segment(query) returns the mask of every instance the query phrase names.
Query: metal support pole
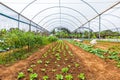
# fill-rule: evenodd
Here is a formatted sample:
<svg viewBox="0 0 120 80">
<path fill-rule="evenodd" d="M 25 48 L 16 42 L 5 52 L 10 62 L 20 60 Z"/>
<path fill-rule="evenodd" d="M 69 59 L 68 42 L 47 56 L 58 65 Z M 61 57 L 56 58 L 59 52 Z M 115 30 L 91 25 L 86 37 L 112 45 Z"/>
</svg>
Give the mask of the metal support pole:
<svg viewBox="0 0 120 80">
<path fill-rule="evenodd" d="M 99 40 L 101 37 L 101 15 L 99 15 Z"/>
<path fill-rule="evenodd" d="M 19 23 L 20 19 L 20 14 L 18 14 L 18 29 L 20 29 L 20 21 Z"/>
<path fill-rule="evenodd" d="M 88 39 L 90 40 L 91 31 L 90 30 L 90 22 L 88 22 L 89 30 Z"/>
<path fill-rule="evenodd" d="M 31 33 L 31 20 L 29 26 L 29 30 Z"/>
</svg>

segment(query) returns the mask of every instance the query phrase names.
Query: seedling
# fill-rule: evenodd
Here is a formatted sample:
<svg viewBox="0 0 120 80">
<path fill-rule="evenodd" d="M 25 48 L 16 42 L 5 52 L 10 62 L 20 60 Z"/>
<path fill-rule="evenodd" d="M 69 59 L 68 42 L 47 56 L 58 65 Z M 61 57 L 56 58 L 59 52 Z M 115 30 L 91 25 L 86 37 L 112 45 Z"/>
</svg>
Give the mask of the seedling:
<svg viewBox="0 0 120 80">
<path fill-rule="evenodd" d="M 43 76 L 43 80 L 48 80 L 50 78 L 47 76 Z"/>
<path fill-rule="evenodd" d="M 85 74 L 84 73 L 80 73 L 78 76 L 79 79 L 81 80 L 85 80 Z"/>
<path fill-rule="evenodd" d="M 57 69 L 52 69 L 52 72 L 55 72 L 56 70 Z"/>
<path fill-rule="evenodd" d="M 37 63 L 40 64 L 42 63 L 42 60 L 38 60 Z"/>
<path fill-rule="evenodd" d="M 58 53 L 54 55 L 57 57 L 59 57 L 61 55 Z"/>
<path fill-rule="evenodd" d="M 71 66 L 72 65 L 68 65 L 69 69 Z"/>
<path fill-rule="evenodd" d="M 79 67 L 79 64 L 75 63 L 75 67 Z"/>
<path fill-rule="evenodd" d="M 45 64 L 46 68 L 48 65 L 49 64 Z"/>
<path fill-rule="evenodd" d="M 33 64 L 32 63 L 31 67 L 35 67 L 37 65 Z"/>
<path fill-rule="evenodd" d="M 57 66 L 60 67 L 59 63 Z"/>
<path fill-rule="evenodd" d="M 30 68 L 26 70 L 31 73 L 34 71 L 32 70 L 34 69 Z"/>
<path fill-rule="evenodd" d="M 63 80 L 63 75 L 61 74 L 57 74 L 56 77 L 57 80 Z"/>
<path fill-rule="evenodd" d="M 56 64 L 58 62 L 55 61 L 54 63 Z"/>
<path fill-rule="evenodd" d="M 70 74 L 69 74 L 65 76 L 66 80 L 73 80 L 73 76 Z"/>
<path fill-rule="evenodd" d="M 38 74 L 36 73 L 32 73 L 34 74 L 30 74 L 30 80 L 33 80 L 37 78 L 38 76 Z"/>
<path fill-rule="evenodd" d="M 20 79 L 25 77 L 25 74 L 22 72 L 19 73 L 17 78 Z"/>
<path fill-rule="evenodd" d="M 45 69 L 41 69 L 42 72 L 45 72 L 47 70 Z"/>
<path fill-rule="evenodd" d="M 49 64 L 51 62 L 49 61 L 45 61 L 46 64 Z"/>
<path fill-rule="evenodd" d="M 68 67 L 64 67 L 66 68 L 62 68 L 61 72 L 62 70 L 62 73 L 67 73 L 69 69 Z"/>
<path fill-rule="evenodd" d="M 62 57 L 59 57 L 55 58 L 59 61 L 61 58 Z"/>
<path fill-rule="evenodd" d="M 65 58 L 66 61 L 69 59 Z"/>
</svg>

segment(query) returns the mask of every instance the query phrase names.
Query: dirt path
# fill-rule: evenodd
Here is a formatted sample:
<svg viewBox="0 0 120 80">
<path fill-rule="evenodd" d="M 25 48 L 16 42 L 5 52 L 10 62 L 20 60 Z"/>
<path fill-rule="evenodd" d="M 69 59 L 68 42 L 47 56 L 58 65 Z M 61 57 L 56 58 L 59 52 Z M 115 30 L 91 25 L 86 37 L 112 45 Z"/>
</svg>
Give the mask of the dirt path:
<svg viewBox="0 0 120 80">
<path fill-rule="evenodd" d="M 113 65 L 105 62 L 105 61 L 96 56 L 85 51 L 78 47 L 71 44 L 67 42 L 66 42 L 72 50 L 72 51 L 78 55 L 81 61 L 85 67 L 85 72 L 86 76 L 88 79 L 86 80 L 120 80 L 120 70 Z"/>
<path fill-rule="evenodd" d="M 42 54 L 46 52 L 46 51 L 49 47 L 51 45 L 48 45 L 44 47 L 43 48 L 38 50 L 38 52 L 34 53 L 32 54 L 34 55 L 32 55 L 28 58 L 27 59 L 16 62 L 15 64 L 9 67 L 0 66 L 0 80 L 17 80 L 15 78 L 16 74 L 19 74 L 17 73 L 28 68 L 29 65 L 33 63 L 32 62 L 38 59 Z"/>
</svg>

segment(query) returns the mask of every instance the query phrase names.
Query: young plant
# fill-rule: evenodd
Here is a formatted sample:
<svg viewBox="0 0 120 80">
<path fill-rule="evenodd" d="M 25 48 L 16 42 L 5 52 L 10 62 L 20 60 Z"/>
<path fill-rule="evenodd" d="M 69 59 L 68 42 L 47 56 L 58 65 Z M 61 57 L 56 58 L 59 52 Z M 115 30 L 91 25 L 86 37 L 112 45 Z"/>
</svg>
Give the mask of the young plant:
<svg viewBox="0 0 120 80">
<path fill-rule="evenodd" d="M 52 69 L 52 72 L 55 72 L 56 70 L 57 69 Z"/>
<path fill-rule="evenodd" d="M 48 65 L 49 64 L 45 64 L 46 68 Z"/>
<path fill-rule="evenodd" d="M 37 65 L 33 64 L 29 67 L 33 67 L 32 68 L 36 66 Z"/>
<path fill-rule="evenodd" d="M 22 72 L 19 73 L 17 78 L 20 79 L 25 77 L 25 74 Z"/>
<path fill-rule="evenodd" d="M 65 76 L 66 80 L 73 80 L 73 76 L 70 74 L 69 74 Z"/>
<path fill-rule="evenodd" d="M 71 66 L 72 65 L 68 65 L 69 69 Z"/>
<path fill-rule="evenodd" d="M 57 74 L 56 76 L 56 80 L 63 80 L 63 75 L 61 74 Z"/>
<path fill-rule="evenodd" d="M 33 73 L 33 69 L 31 68 L 27 69 L 28 72 Z"/>
<path fill-rule="evenodd" d="M 43 76 L 43 80 L 48 80 L 50 78 L 47 76 Z"/>
<path fill-rule="evenodd" d="M 49 64 L 51 62 L 49 61 L 45 61 L 46 64 Z"/>
<path fill-rule="evenodd" d="M 81 80 L 85 80 L 85 74 L 84 73 L 80 73 L 78 76 L 79 79 Z"/>
<path fill-rule="evenodd" d="M 62 73 L 67 73 L 69 69 L 68 67 L 64 67 L 66 68 L 62 68 L 61 72 L 62 70 Z"/>
<path fill-rule="evenodd" d="M 40 64 L 42 63 L 42 60 L 38 60 L 37 63 Z"/>
<path fill-rule="evenodd" d="M 79 67 L 79 64 L 75 63 L 75 67 Z"/>
<path fill-rule="evenodd" d="M 38 74 L 37 73 L 34 73 L 30 74 L 30 80 L 33 80 L 37 78 L 38 76 Z"/>
<path fill-rule="evenodd" d="M 45 69 L 41 69 L 42 72 L 45 72 L 47 70 Z"/>
</svg>

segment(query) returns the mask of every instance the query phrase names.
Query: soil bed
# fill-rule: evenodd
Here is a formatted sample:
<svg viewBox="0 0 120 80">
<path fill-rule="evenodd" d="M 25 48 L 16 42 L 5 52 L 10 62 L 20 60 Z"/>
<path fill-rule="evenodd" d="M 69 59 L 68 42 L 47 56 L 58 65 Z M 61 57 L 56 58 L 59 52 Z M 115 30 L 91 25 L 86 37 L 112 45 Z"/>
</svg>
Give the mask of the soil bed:
<svg viewBox="0 0 120 80">
<path fill-rule="evenodd" d="M 0 80 L 17 80 L 18 74 L 19 72 L 23 72 L 25 75 L 25 77 L 19 80 L 30 80 L 30 74 L 35 73 L 39 74 L 35 80 L 43 80 L 43 76 L 47 76 L 50 78 L 47 80 L 56 80 L 56 75 L 58 74 L 62 74 L 64 78 L 63 80 L 67 80 L 65 78 L 66 75 L 70 74 L 73 76 L 73 80 L 81 80 L 77 77 L 80 73 L 84 73 L 85 75 L 86 80 L 120 80 L 120 70 L 113 65 L 106 62 L 98 57 L 83 50 L 78 47 L 71 44 L 65 41 L 59 41 L 55 43 L 53 43 L 41 49 L 37 52 L 32 55 L 28 58 L 24 60 L 19 61 L 13 65 L 8 67 L 0 66 Z M 67 72 L 63 72 L 62 69 L 64 68 L 68 68 L 68 70 Z M 27 70 L 31 68 L 32 68 L 33 71 L 31 72 Z"/>
</svg>

